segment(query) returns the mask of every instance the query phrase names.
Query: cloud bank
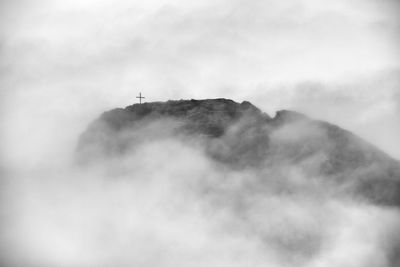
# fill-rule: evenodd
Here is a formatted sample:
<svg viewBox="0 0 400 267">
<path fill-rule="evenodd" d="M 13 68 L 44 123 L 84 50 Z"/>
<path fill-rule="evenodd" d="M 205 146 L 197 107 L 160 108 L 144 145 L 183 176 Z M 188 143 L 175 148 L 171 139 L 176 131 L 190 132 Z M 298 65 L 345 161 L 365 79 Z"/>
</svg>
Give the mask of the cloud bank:
<svg viewBox="0 0 400 267">
<path fill-rule="evenodd" d="M 322 184 L 299 186 L 304 178 L 295 169 L 282 187 L 298 188 L 294 194 L 284 195 L 265 174 L 219 169 L 197 148 L 173 138 L 142 146 L 128 156 L 92 169 L 82 170 L 70 165 L 69 161 L 79 135 L 93 118 L 106 109 L 131 104 L 140 90 L 151 100 L 227 97 L 238 100 L 249 100 L 270 114 L 281 108 L 293 108 L 314 117 L 331 121 L 355 132 L 400 159 L 399 86 L 399 2 L 394 0 L 340 1 L 297 0 L 289 1 L 154 1 L 48 1 L 5 0 L 0 2 L 0 92 L 1 258 L 4 266 L 178 266 L 366 266 L 397 266 L 399 245 L 393 234 L 399 227 L 398 211 L 345 199 L 320 196 Z M 262 178 L 273 188 L 267 196 L 242 192 L 245 182 Z"/>
<path fill-rule="evenodd" d="M 394 234 L 400 226 L 400 214 L 398 208 L 373 204 L 347 194 L 342 194 L 342 188 L 324 177 L 312 176 L 304 169 L 319 162 L 310 162 L 273 167 L 268 164 L 252 168 L 228 168 L 207 155 L 204 143 L 200 140 L 177 136 L 172 130 L 175 126 L 170 122 L 165 123 L 161 121 L 143 126 L 139 131 L 121 133 L 116 143 L 134 140 L 132 147 L 123 154 L 115 154 L 95 160 L 95 155 L 91 154 L 92 165 L 78 166 L 71 162 L 56 165 L 48 164 L 33 168 L 21 168 L 9 174 L 2 192 L 8 202 L 2 202 L 2 216 L 1 263 L 6 266 L 182 266 L 294 266 L 318 267 L 349 266 L 360 267 L 370 264 L 381 267 L 393 267 L 400 262 L 397 253 L 400 241 Z M 322 134 L 318 129 L 305 129 L 295 124 L 283 128 L 271 137 L 271 142 L 296 142 L 300 139 Z M 355 177 L 348 176 L 348 183 Z M 239 127 L 233 124 L 232 131 Z"/>
<path fill-rule="evenodd" d="M 400 147 L 396 138 L 399 134 L 398 109 L 394 102 L 399 91 L 398 81 L 399 59 L 398 47 L 399 35 L 398 1 L 391 0 L 377 1 L 331 1 L 323 4 L 316 0 L 271 1 L 202 1 L 198 3 L 183 1 L 130 1 L 120 0 L 110 3 L 103 1 L 20 1 L 2 1 L 0 36 L 1 111 L 5 149 L 16 162 L 27 156 L 29 150 L 36 154 L 45 146 L 42 142 L 51 140 L 53 133 L 73 147 L 72 136 L 76 136 L 99 113 L 109 108 L 131 104 L 139 90 L 143 92 L 149 101 L 173 99 L 208 98 L 225 97 L 239 101 L 248 100 L 270 113 L 282 107 L 298 109 L 314 117 L 333 121 L 359 134 L 399 159 Z M 8 144 L 20 143 L 27 131 L 31 140 L 24 143 L 25 155 L 17 155 L 16 148 L 8 148 Z M 63 125 L 74 125 L 70 135 L 63 134 Z M 333 117 L 343 104 L 343 110 L 357 111 Z M 324 104 L 311 109 L 310 101 Z M 312 84 L 309 90 L 300 89 L 307 84 Z M 374 109 L 364 98 L 372 99 Z M 52 157 L 50 152 L 43 157 Z M 370 114 L 360 118 L 359 114 Z"/>
</svg>

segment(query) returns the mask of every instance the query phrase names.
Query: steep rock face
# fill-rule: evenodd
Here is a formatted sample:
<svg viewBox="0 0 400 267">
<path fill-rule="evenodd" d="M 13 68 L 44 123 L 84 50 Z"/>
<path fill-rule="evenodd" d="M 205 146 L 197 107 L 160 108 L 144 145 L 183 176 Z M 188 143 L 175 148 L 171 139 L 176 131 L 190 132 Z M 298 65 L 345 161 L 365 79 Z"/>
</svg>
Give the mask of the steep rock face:
<svg viewBox="0 0 400 267">
<path fill-rule="evenodd" d="M 239 103 L 225 99 L 209 99 L 205 100 L 185 100 L 136 104 L 120 109 L 116 109 L 103 113 L 100 118 L 93 122 L 80 138 L 77 151 L 80 162 L 90 162 L 99 157 L 104 158 L 125 153 L 134 149 L 139 144 L 165 138 L 178 138 L 186 142 L 197 143 L 212 160 L 231 169 L 241 169 L 248 168 L 258 170 L 278 169 L 283 170 L 294 166 L 310 177 L 318 177 L 332 181 L 336 184 L 371 201 L 391 205 L 400 205 L 400 164 L 376 148 L 349 132 L 329 123 L 312 120 L 299 113 L 285 110 L 280 111 L 272 118 L 247 101 Z"/>
<path fill-rule="evenodd" d="M 100 118 L 91 124 L 85 133 L 83 133 L 79 141 L 78 150 L 81 153 L 90 153 L 95 156 L 116 152 L 119 153 L 133 147 L 126 136 L 122 133 L 140 131 L 155 122 L 163 127 L 158 127 L 157 131 L 158 137 L 163 138 L 167 135 L 172 134 L 178 136 L 187 135 L 211 139 L 223 137 L 230 127 L 244 118 L 248 118 L 251 122 L 251 127 L 263 127 L 267 121 L 271 119 L 267 114 L 263 113 L 249 102 L 243 102 L 239 104 L 231 100 L 221 99 L 214 99 L 212 100 L 193 100 L 187 101 L 183 100 L 177 101 L 157 102 L 131 105 L 123 109 L 116 109 L 103 113 Z M 155 134 L 150 129 L 150 135 Z"/>
<path fill-rule="evenodd" d="M 123 128 L 132 126 L 135 122 L 146 119 L 153 120 L 163 118 L 170 118 L 184 121 L 187 125 L 186 129 L 194 133 L 199 133 L 208 135 L 212 137 L 218 137 L 222 135 L 228 126 L 245 114 L 251 114 L 255 117 L 269 119 L 268 115 L 262 114 L 260 110 L 248 102 L 238 104 L 231 100 L 221 99 L 213 100 L 201 100 L 157 102 L 140 104 L 135 104 L 124 109 L 117 109 L 103 114 L 102 119 L 106 121 L 110 126 L 116 130 Z"/>
</svg>

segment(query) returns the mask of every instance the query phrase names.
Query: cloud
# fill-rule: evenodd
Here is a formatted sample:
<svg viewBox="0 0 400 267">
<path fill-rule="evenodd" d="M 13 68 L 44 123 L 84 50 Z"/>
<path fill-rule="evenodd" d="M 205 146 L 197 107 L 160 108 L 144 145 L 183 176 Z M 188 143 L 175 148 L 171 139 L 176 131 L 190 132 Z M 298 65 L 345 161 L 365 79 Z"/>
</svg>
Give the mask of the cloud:
<svg viewBox="0 0 400 267">
<path fill-rule="evenodd" d="M 307 78 L 332 78 L 349 72 L 372 71 L 397 63 L 397 52 L 394 42 L 382 40 L 382 36 L 369 31 L 370 25 L 378 20 L 393 25 L 393 19 L 385 14 L 386 10 L 365 9 L 361 15 L 354 11 L 361 5 L 357 1 L 323 5 L 315 1 L 298 1 L 284 3 L 269 1 L 218 1 L 212 4 L 207 2 L 193 6 L 180 1 L 143 4 L 136 2 L 119 1 L 111 7 L 104 3 L 86 5 L 66 4 L 59 1 L 47 5 L 42 0 L 41 10 L 28 5 L 26 17 L 12 28 L 15 33 L 7 35 L 9 44 L 7 53 L 13 59 L 23 51 L 34 58 L 48 59 L 50 62 L 36 62 L 35 66 L 46 73 L 67 76 L 85 72 L 86 77 L 97 71 L 118 76 L 113 79 L 127 79 L 142 86 L 162 88 L 167 84 L 162 80 L 165 75 L 188 90 L 193 86 L 220 86 L 204 82 L 205 76 L 215 83 L 222 83 L 228 76 L 232 85 L 249 84 L 249 80 L 260 79 L 269 81 L 296 80 Z M 30 58 L 18 56 L 18 63 Z M 135 73 L 145 76 L 142 81 Z M 155 76 L 162 82 L 153 81 Z M 183 74 L 190 75 L 188 80 Z M 31 45 L 28 49 L 24 44 Z"/>
<path fill-rule="evenodd" d="M 278 103 L 290 103 L 292 94 L 304 93 L 304 81 L 312 81 L 329 86 L 334 99 L 336 84 L 344 84 L 355 75 L 360 82 L 349 89 L 358 93 L 347 99 L 360 108 L 359 113 L 371 113 L 368 106 L 356 104 L 367 95 L 373 95 L 377 89 L 362 81 L 383 72 L 398 69 L 398 22 L 398 1 L 337 1 L 323 4 L 310 0 L 298 0 L 286 2 L 270 1 L 203 1 L 199 3 L 189 3 L 182 1 L 149 1 L 143 2 L 119 0 L 112 4 L 100 1 L 43 1 L 2 1 L 2 15 L 0 62 L 2 94 L 2 115 L 4 145 L 14 160 L 25 156 L 16 154 L 16 149 L 6 147 L 21 141 L 26 132 L 31 132 L 33 141 L 20 145 L 35 154 L 41 151 L 40 147 L 52 147 L 41 143 L 56 134 L 72 147 L 74 139 L 97 114 L 111 108 L 131 104 L 139 90 L 143 92 L 149 101 L 156 100 L 225 97 L 240 101 L 251 100 L 265 110 L 275 112 Z M 357 116 L 349 123 L 344 115 L 332 121 L 347 126 L 359 123 Z M 332 100 L 327 106 L 317 105 L 329 114 L 335 114 L 337 104 Z M 57 132 L 64 125 L 74 125 L 69 136 Z M 379 134 L 393 131 L 393 135 L 386 137 L 395 143 L 398 131 L 385 128 Z M 309 99 L 303 97 L 294 108 L 306 106 Z M 289 93 L 280 93 L 281 84 L 292 87 Z M 313 111 L 307 110 L 310 115 L 318 117 L 322 110 L 317 108 Z M 320 86 L 315 94 L 325 94 L 325 100 L 330 96 Z M 367 127 L 375 124 L 375 118 L 371 117 Z M 390 145 L 375 143 L 386 150 Z M 362 135 L 372 141 L 378 133 L 373 136 Z M 52 157 L 50 152 L 42 157 Z M 332 115 L 323 116 L 330 119 Z"/>
<path fill-rule="evenodd" d="M 276 1 L 116 1 L 20 1 L 1 1 L 0 16 L 1 154 L 2 189 L 1 214 L 2 219 L 1 258 L 6 265 L 26 266 L 33 262 L 42 266 L 127 265 L 255 266 L 294 266 L 364 266 L 365 260 L 377 266 L 390 266 L 390 253 L 394 254 L 398 240 L 387 240 L 399 225 L 398 211 L 340 199 L 320 198 L 316 189 L 302 186 L 304 177 L 295 168 L 282 187 L 296 187 L 296 196 L 278 194 L 274 179 L 266 180 L 272 191 L 268 196 L 250 195 L 244 188 L 245 181 L 264 178 L 269 173 L 225 172 L 215 168 L 200 150 L 173 139 L 145 145 L 128 156 L 93 169 L 83 170 L 68 165 L 79 135 L 91 120 L 107 109 L 131 104 L 140 90 L 150 100 L 226 97 L 240 101 L 248 99 L 265 111 L 272 112 L 280 108 L 293 108 L 317 118 L 329 120 L 355 132 L 398 158 L 399 144 L 398 41 L 398 1 L 333 1 L 322 3 L 316 0 Z M 172 154 L 174 161 L 165 165 Z M 302 192 L 312 192 L 308 199 Z"/>
<path fill-rule="evenodd" d="M 253 266 L 364 266 L 368 262 L 381 267 L 389 267 L 393 262 L 392 253 L 400 243 L 391 233 L 400 226 L 400 215 L 397 209 L 364 203 L 350 197 L 344 197 L 336 192 L 337 188 L 324 182 L 323 177 L 309 177 L 302 172 L 301 166 L 291 165 L 281 169 L 273 168 L 230 169 L 222 166 L 206 155 L 204 143 L 164 132 L 165 124 L 154 123 L 131 133 L 130 138 L 138 142 L 123 155 L 116 154 L 105 160 L 101 160 L 83 168 L 66 163 L 54 167 L 51 161 L 44 165 L 32 168 L 22 166 L 7 176 L 5 186 L 1 189 L 8 202 L 2 202 L 2 217 L 1 262 L 6 266 L 98 266 L 161 266 L 243 266 L 249 264 Z M 114 138 L 126 143 L 128 132 Z M 289 133 L 297 130 L 283 129 Z M 309 129 L 311 135 L 316 130 Z"/>
<path fill-rule="evenodd" d="M 399 71 L 396 69 L 376 73 L 367 77 L 363 75 L 357 75 L 349 77 L 340 81 L 332 82 L 326 82 L 315 80 L 305 81 L 301 83 L 291 84 L 283 84 L 275 86 L 265 84 L 258 87 L 259 95 L 252 100 L 253 103 L 271 114 L 280 109 L 290 109 L 299 111 L 316 119 L 324 120 L 338 125 L 355 133 L 394 157 L 399 158 L 399 148 L 400 146 L 395 137 L 399 132 L 399 121 L 398 116 L 399 112 L 397 99 L 400 89 Z"/>
</svg>

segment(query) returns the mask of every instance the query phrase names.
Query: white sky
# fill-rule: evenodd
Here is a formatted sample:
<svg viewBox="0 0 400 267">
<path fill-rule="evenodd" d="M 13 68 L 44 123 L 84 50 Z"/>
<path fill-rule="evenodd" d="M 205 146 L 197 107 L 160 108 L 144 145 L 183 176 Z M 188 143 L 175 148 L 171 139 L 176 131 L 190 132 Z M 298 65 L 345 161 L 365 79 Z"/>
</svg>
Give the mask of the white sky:
<svg viewBox="0 0 400 267">
<path fill-rule="evenodd" d="M 278 109 L 294 109 L 319 119 L 324 119 L 353 131 L 400 160 L 400 66 L 398 45 L 400 38 L 400 3 L 395 0 L 310 0 L 274 1 L 242 0 L 187 1 L 179 0 L 115 1 L 3 0 L 0 5 L 0 82 L 2 143 L 6 163 L 21 162 L 37 164 L 58 155 L 60 146 L 64 152 L 72 150 L 77 137 L 91 120 L 107 109 L 129 105 L 136 101 L 135 96 L 141 91 L 148 101 L 179 99 L 224 97 L 238 101 L 249 100 L 271 115 Z"/>
</svg>

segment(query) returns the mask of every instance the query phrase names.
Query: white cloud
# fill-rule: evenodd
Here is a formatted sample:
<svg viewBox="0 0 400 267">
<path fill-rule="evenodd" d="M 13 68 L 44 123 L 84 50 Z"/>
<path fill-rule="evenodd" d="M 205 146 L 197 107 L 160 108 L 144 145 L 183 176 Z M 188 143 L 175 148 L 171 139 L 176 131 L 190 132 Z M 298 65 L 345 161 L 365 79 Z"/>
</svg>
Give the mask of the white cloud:
<svg viewBox="0 0 400 267">
<path fill-rule="evenodd" d="M 283 103 L 289 103 L 292 95 L 303 91 L 296 83 L 308 80 L 315 81 L 334 89 L 336 83 L 346 83 L 349 75 L 357 75 L 360 81 L 376 73 L 398 67 L 397 30 L 399 21 L 394 11 L 399 8 L 395 1 L 333 1 L 326 3 L 310 0 L 280 1 L 206 1 L 191 3 L 184 1 L 117 1 L 112 3 L 97 1 L 43 1 L 32 2 L 22 1 L 4 2 L 4 21 L 1 31 L 2 44 L 1 57 L 3 112 L 6 144 L 13 144 L 29 131 L 34 139 L 31 143 L 37 144 L 50 138 L 49 134 L 69 124 L 77 126 L 73 134 L 77 134 L 93 118 L 102 111 L 113 107 L 131 104 L 139 90 L 145 93 L 148 101 L 185 98 L 202 98 L 225 97 L 240 101 L 246 99 L 252 100 L 269 111 L 276 107 L 269 101 L 258 101 L 271 95 Z M 355 91 L 358 95 L 352 98 L 365 116 L 366 126 L 373 124 L 375 114 L 384 112 L 385 102 L 381 101 L 383 110 L 372 113 L 370 107 L 357 104 L 365 95 L 373 95 L 376 89 L 361 81 L 348 91 Z M 325 106 L 317 105 L 332 115 L 341 103 L 336 102 Z M 289 93 L 275 92 L 281 83 L 292 87 Z M 322 111 L 316 108 L 312 111 L 308 109 L 308 114 L 317 115 Z M 309 99 L 303 99 L 303 103 L 293 107 L 306 106 Z M 339 118 L 333 121 L 349 126 Z M 360 117 L 354 117 L 354 123 L 359 124 Z M 33 128 L 40 129 L 41 133 L 34 133 Z M 65 141 L 72 144 L 73 140 L 69 137 Z M 39 119 L 31 125 L 32 118 Z M 37 152 L 39 148 L 31 148 Z"/>
<path fill-rule="evenodd" d="M 267 266 L 343 266 L 362 267 L 368 262 L 380 267 L 390 267 L 392 250 L 396 249 L 400 240 L 391 234 L 400 226 L 399 210 L 359 202 L 349 197 L 343 198 L 336 187 L 325 183 L 324 179 L 305 177 L 296 165 L 279 170 L 264 169 L 232 170 L 222 167 L 206 157 L 201 145 L 167 135 L 142 143 L 129 153 L 84 168 L 68 165 L 56 167 L 50 162 L 45 166 L 30 168 L 23 167 L 7 176 L 7 183 L 1 188 L 2 196 L 6 193 L 7 203 L 1 207 L 2 221 L 0 247 L 0 262 L 7 266 L 64 266 L 161 266 Z M 137 134 L 144 140 L 155 132 L 144 129 Z M 166 126 L 161 124 L 158 133 Z"/>
<path fill-rule="evenodd" d="M 161 262 L 176 266 L 180 263 L 187 265 L 197 259 L 199 266 L 233 266 L 256 265 L 288 263 L 275 246 L 266 253 L 246 224 L 236 225 L 230 221 L 234 216 L 226 208 L 217 214 L 199 199 L 184 199 L 164 179 L 185 178 L 188 170 L 179 165 L 162 165 L 167 154 L 158 153 L 158 147 L 174 150 L 178 159 L 186 162 L 208 181 L 226 176 L 208 167 L 207 159 L 172 141 L 143 148 L 143 153 L 149 157 L 158 154 L 156 163 L 166 171 L 162 177 L 146 169 L 130 170 L 165 186 L 127 181 L 110 182 L 98 169 L 91 173 L 80 173 L 65 167 L 79 135 L 92 120 L 105 110 L 131 104 L 140 90 L 148 101 L 187 98 L 203 98 L 224 97 L 240 101 L 248 99 L 265 111 L 272 112 L 279 108 L 293 108 L 314 117 L 331 121 L 355 132 L 396 157 L 400 158 L 400 105 L 398 73 L 399 65 L 399 1 L 382 0 L 322 1 L 312 0 L 277 1 L 155 1 L 31 1 L 1 1 L 0 12 L 0 102 L 2 166 L 16 181 L 1 189 L 8 206 L 2 209 L 2 233 L 9 230 L 2 240 L 3 256 L 24 252 L 27 262 L 33 258 L 51 266 L 71 260 L 70 264 L 120 262 L 159 266 Z M 279 198 L 250 200 L 258 203 L 249 217 L 251 223 L 272 244 L 279 244 L 284 251 L 308 238 L 317 242 L 315 247 L 306 247 L 304 253 L 318 247 L 318 240 L 324 240 L 324 245 L 315 260 L 315 266 L 358 265 L 350 261 L 344 249 L 359 251 L 358 258 L 385 267 L 380 251 L 387 243 L 380 239 L 398 226 L 398 214 L 352 203 L 318 203 L 317 207 L 306 199 L 295 199 L 304 206 L 294 205 L 294 199 Z M 227 231 L 242 227 L 244 234 L 215 236 L 221 227 Z M 314 223 L 309 221 L 311 215 L 325 226 L 313 235 Z M 264 218 L 258 211 L 266 209 L 275 216 L 275 220 Z M 130 250 L 116 251 L 119 246 L 144 250 L 144 256 Z M 281 231 L 283 225 L 299 236 L 291 237 Z M 125 236 L 127 232 L 147 246 L 143 247 Z M 229 184 L 225 192 L 237 192 L 239 185 Z M 229 178 L 250 177 L 249 173 L 234 173 Z M 164 209 L 170 201 L 179 206 L 172 210 Z M 134 158 L 129 159 L 143 163 L 146 158 Z M 195 211 L 184 208 L 190 203 Z M 183 208 L 181 217 L 175 213 Z M 199 248 L 208 254 L 198 254 Z M 200 213 L 202 208 L 211 213 Z"/>
</svg>

